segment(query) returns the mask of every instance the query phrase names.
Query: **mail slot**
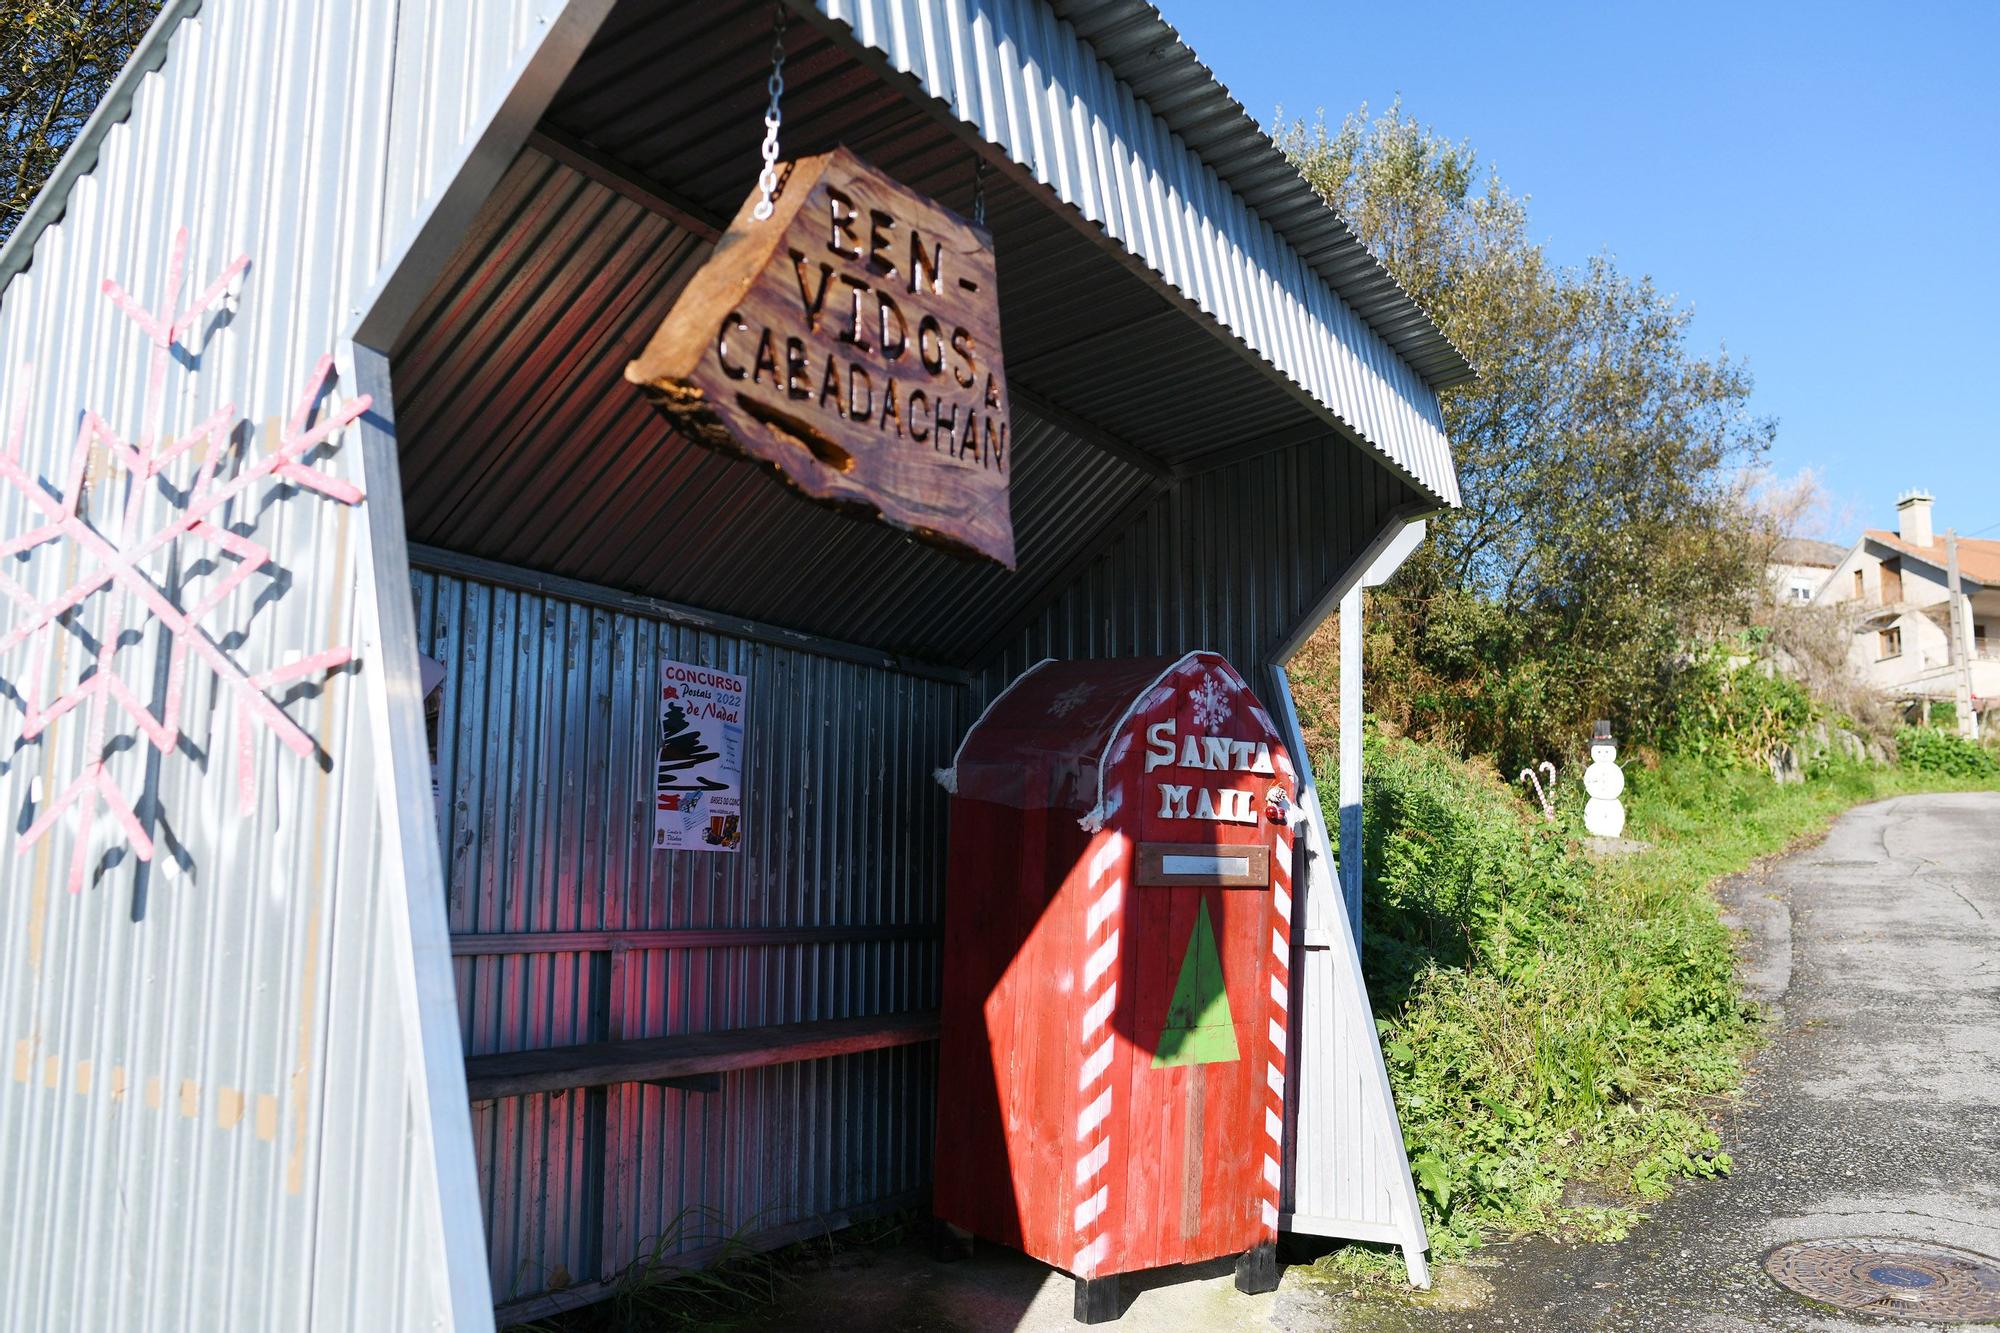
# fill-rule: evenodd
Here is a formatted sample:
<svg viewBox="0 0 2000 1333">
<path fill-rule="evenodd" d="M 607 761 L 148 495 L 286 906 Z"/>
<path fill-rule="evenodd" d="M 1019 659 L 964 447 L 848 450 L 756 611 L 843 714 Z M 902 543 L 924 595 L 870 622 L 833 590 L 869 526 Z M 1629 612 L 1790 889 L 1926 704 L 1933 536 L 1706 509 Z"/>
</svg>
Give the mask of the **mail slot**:
<svg viewBox="0 0 2000 1333">
<path fill-rule="evenodd" d="M 1274 1251 L 1284 1157 L 1293 849 L 1287 822 L 1297 775 L 1272 719 L 1230 663 L 1199 651 L 1176 659 L 1043 662 L 1015 681 L 973 725 L 944 778 L 951 789 L 935 1211 L 941 1220 L 1070 1272 L 1077 1280 L 1077 1316 L 1089 1323 L 1116 1316 L 1118 1274 L 1239 1254 L 1238 1286 L 1263 1291 L 1276 1283 Z"/>
</svg>

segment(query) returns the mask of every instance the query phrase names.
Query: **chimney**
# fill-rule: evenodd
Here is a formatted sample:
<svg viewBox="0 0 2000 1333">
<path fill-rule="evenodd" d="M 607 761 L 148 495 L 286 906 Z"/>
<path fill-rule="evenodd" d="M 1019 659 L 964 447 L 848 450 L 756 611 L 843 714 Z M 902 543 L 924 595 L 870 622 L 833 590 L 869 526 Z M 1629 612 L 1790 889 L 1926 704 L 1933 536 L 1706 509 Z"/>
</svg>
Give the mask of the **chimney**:
<svg viewBox="0 0 2000 1333">
<path fill-rule="evenodd" d="M 1917 547 L 1927 547 L 1933 544 L 1932 509 L 1934 498 L 1930 493 L 1921 489 L 1914 489 L 1901 494 L 1897 499 L 1898 535 L 1906 542 Z"/>
</svg>

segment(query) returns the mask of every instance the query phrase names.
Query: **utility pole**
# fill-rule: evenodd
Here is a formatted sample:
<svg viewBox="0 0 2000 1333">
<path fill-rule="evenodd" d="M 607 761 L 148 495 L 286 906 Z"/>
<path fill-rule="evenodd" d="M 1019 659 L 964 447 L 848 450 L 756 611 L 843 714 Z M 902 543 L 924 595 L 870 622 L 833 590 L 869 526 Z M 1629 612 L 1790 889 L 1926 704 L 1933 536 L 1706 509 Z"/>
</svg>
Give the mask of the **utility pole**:
<svg viewBox="0 0 2000 1333">
<path fill-rule="evenodd" d="M 1971 687 L 1971 654 L 1966 629 L 1967 613 L 1966 600 L 1962 592 L 1955 530 L 1948 529 L 1946 534 L 1948 599 L 1947 604 L 1950 660 L 1955 664 L 1954 681 L 1959 734 L 1966 739 L 1978 739 Z"/>
</svg>

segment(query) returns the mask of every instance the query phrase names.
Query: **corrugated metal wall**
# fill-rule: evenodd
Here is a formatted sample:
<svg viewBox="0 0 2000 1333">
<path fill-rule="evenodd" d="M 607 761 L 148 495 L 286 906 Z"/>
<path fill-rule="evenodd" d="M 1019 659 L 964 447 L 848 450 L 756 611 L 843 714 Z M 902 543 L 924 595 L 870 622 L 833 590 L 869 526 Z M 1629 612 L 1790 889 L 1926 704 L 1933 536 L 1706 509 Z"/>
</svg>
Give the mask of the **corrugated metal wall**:
<svg viewBox="0 0 2000 1333">
<path fill-rule="evenodd" d="M 1170 655 L 1205 647 L 1223 654 L 1249 676 L 1263 666 L 1377 532 L 1390 508 L 1412 498 L 1405 486 L 1358 449 L 1333 440 L 1308 442 L 1186 479 L 1154 499 L 1128 528 L 1111 533 L 1109 543 L 1054 602 L 994 644 L 978 682 L 982 699 L 988 698 L 1042 658 Z"/>
<path fill-rule="evenodd" d="M 949 762 L 964 721 L 964 687 L 701 632 L 601 607 L 419 572 L 414 585 L 425 652 L 447 665 L 438 754 L 450 909 L 466 1054 L 934 1008 L 947 800 L 931 773 Z M 474 1112 L 495 1292 L 503 1300 L 612 1276 L 640 1254 L 694 1254 L 730 1233 L 767 1232 L 905 1198 L 929 1180 L 935 1053 L 924 1045 L 728 1075 L 718 1093 L 637 1086 L 481 1101 Z M 700 662 L 749 679 L 744 845 L 739 854 L 654 851 L 650 846 L 660 661 Z"/>
<path fill-rule="evenodd" d="M 358 593 L 368 511 L 295 490 L 268 504 L 235 504 L 230 525 L 272 551 L 271 562 L 204 621 L 234 660 L 253 673 L 338 644 L 356 644 L 364 660 L 326 682 L 277 693 L 324 754 L 303 760 L 240 727 L 198 665 L 180 683 L 187 737 L 171 755 L 116 741 L 108 769 L 161 846 L 146 867 L 100 819 L 86 889 L 62 891 L 77 823 L 73 816 L 23 857 L 14 840 L 85 765 L 86 714 L 75 712 L 23 743 L 23 692 L 41 661 L 73 685 L 111 597 L 97 594 L 68 629 L 0 657 L 0 802 L 10 831 L 0 861 L 0 1192 L 13 1221 L 0 1229 L 0 1325 L 25 1328 L 420 1328 L 449 1319 L 446 1263 L 427 1111 L 410 1094 L 423 1066 L 407 1024 L 409 950 L 401 878 L 384 867 L 366 652 L 375 635 Z M 308 5 L 212 0 L 171 32 L 164 67 L 135 79 L 82 149 L 96 165 L 23 233 L 9 263 L 33 251 L 0 298 L 0 401 L 32 385 L 23 452 L 27 474 L 59 487 L 86 408 L 129 437 L 141 430 L 148 341 L 98 290 L 111 277 L 143 304 L 178 311 L 237 254 L 252 262 L 229 309 L 186 334 L 168 376 L 167 431 L 182 431 L 228 400 L 247 421 L 238 441 L 251 458 L 272 445 L 317 356 L 331 351 L 420 202 L 561 3 L 549 0 L 438 6 L 364 0 Z M 117 656 L 118 672 L 155 708 L 165 704 L 164 644 L 156 624 Z M 149 574 L 192 599 L 235 565 L 189 538 L 179 562 L 149 561 Z M 74 545 L 42 548 L 6 571 L 39 598 L 51 598 L 79 566 Z M 240 740 L 257 748 L 257 812 L 238 814 L 233 764 Z M 36 524 L 25 495 L 0 487 L 0 535 L 15 537 Z M 187 291 L 163 292 L 176 228 L 191 229 Z M 102 522 L 117 497 L 115 474 L 98 458 L 87 512 Z M 353 433 L 317 467 L 351 481 L 362 474 Z M 184 493 L 148 498 L 143 528 L 164 524 Z"/>
</svg>

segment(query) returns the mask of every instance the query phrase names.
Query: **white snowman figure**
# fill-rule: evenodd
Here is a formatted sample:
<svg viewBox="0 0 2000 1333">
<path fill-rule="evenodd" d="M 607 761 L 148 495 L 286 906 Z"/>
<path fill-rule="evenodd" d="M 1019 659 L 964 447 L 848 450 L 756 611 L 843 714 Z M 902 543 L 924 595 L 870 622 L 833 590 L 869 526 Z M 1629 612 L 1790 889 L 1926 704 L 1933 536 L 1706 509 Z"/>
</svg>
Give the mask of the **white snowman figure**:
<svg viewBox="0 0 2000 1333">
<path fill-rule="evenodd" d="M 1595 727 L 1589 750 L 1591 761 L 1582 779 L 1589 798 L 1585 807 L 1584 822 L 1590 834 L 1604 838 L 1618 838 L 1622 832 L 1625 821 L 1625 811 L 1620 799 L 1624 786 L 1624 776 L 1616 760 L 1616 748 L 1611 735 L 1609 720 L 1598 720 Z"/>
</svg>

